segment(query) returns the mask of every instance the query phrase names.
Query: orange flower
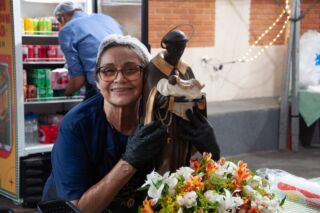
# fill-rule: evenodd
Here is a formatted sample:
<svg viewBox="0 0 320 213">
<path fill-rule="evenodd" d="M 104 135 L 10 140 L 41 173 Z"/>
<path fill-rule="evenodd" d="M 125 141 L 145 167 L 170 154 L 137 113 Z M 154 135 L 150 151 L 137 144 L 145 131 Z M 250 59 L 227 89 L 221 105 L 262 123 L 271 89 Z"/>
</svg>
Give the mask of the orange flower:
<svg viewBox="0 0 320 213">
<path fill-rule="evenodd" d="M 217 165 L 212 161 L 208 162 L 206 165 L 206 169 L 205 167 L 206 172 L 210 174 L 211 173 L 217 171 L 219 169 L 218 165 Z"/>
<path fill-rule="evenodd" d="M 247 213 L 250 209 L 249 200 L 247 197 L 244 197 L 242 198 L 244 203 L 238 208 L 246 210 Z"/>
<path fill-rule="evenodd" d="M 195 171 L 196 173 L 200 167 L 201 169 L 202 164 L 196 160 L 192 160 L 191 162 L 191 166 Z"/>
<path fill-rule="evenodd" d="M 238 179 L 233 179 L 231 182 L 231 183 L 233 186 L 233 191 L 237 190 L 241 190 L 242 188 L 241 182 L 240 184 L 237 180 Z"/>
<path fill-rule="evenodd" d="M 145 199 L 143 202 L 143 208 L 141 210 L 142 213 L 154 213 L 153 208 L 152 210 L 151 200 L 149 200 Z"/>
<path fill-rule="evenodd" d="M 207 161 L 211 160 L 212 156 L 212 155 L 213 154 L 209 153 L 204 152 L 203 155 L 203 160 Z"/>
<path fill-rule="evenodd" d="M 250 213 L 261 213 L 261 211 L 260 211 L 256 208 L 251 208 L 250 211 Z"/>
<path fill-rule="evenodd" d="M 204 183 L 201 181 L 201 177 L 199 176 L 190 176 L 190 179 L 185 183 L 185 187 L 184 191 L 186 192 L 195 191 L 199 191 L 204 187 Z"/>
<path fill-rule="evenodd" d="M 251 176 L 250 171 L 247 167 L 247 164 L 242 161 L 239 161 L 238 164 L 238 166 L 236 170 L 236 177 L 240 183 L 247 179 Z"/>
</svg>

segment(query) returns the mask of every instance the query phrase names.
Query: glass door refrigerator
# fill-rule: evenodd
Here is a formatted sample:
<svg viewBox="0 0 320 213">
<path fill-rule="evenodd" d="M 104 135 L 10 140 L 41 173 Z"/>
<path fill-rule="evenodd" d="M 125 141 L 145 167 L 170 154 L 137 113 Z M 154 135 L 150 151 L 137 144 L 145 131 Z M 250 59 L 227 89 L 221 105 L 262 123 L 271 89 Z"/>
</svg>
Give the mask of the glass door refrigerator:
<svg viewBox="0 0 320 213">
<path fill-rule="evenodd" d="M 62 97 L 56 98 L 52 96 L 47 96 L 50 92 L 50 88 L 45 88 L 46 96 L 39 96 L 40 88 L 35 89 L 35 85 L 29 87 L 30 81 L 30 76 L 34 76 L 35 69 L 38 73 L 50 73 L 54 69 L 63 67 L 65 63 L 64 57 L 49 58 L 47 57 L 35 57 L 35 53 L 39 54 L 38 50 L 54 50 L 59 48 L 58 37 L 58 32 L 51 29 L 39 29 L 39 24 L 41 19 L 42 24 L 54 22 L 53 10 L 61 0 L 0 0 L 0 57 L 0 194 L 9 198 L 28 207 L 34 207 L 41 199 L 44 184 L 51 170 L 51 164 L 50 155 L 54 140 L 47 143 L 40 141 L 49 134 L 44 125 L 40 127 L 40 118 L 44 118 L 45 122 L 49 119 L 61 118 L 56 112 L 66 111 L 83 100 L 79 97 L 72 98 Z M 85 12 L 92 13 L 93 0 L 79 0 L 83 5 Z M 37 96 L 30 98 L 31 89 L 38 92 Z M 26 23 L 31 24 L 34 28 L 30 30 L 30 24 L 27 28 Z M 50 127 L 50 131 L 55 128 Z M 37 79 L 38 84 L 41 81 Z M 38 26 L 37 30 L 34 26 Z"/>
</svg>

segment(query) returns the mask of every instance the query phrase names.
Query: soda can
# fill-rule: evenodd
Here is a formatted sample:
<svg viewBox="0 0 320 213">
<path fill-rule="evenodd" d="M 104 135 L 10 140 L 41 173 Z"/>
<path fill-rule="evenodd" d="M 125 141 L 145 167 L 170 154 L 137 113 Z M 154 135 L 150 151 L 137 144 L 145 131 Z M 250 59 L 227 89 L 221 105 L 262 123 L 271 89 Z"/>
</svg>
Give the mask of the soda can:
<svg viewBox="0 0 320 213">
<path fill-rule="evenodd" d="M 48 88 L 51 89 L 50 84 L 50 80 L 51 78 L 50 77 L 51 73 L 51 69 L 43 69 L 45 73 L 45 86 L 48 90 Z"/>
<path fill-rule="evenodd" d="M 34 59 L 35 57 L 34 45 L 27 45 L 28 51 L 28 56 L 27 54 L 28 59 Z"/>
<path fill-rule="evenodd" d="M 34 48 L 34 57 L 35 59 L 39 59 L 39 54 L 42 54 L 38 52 L 41 52 L 41 46 L 39 45 L 35 45 Z"/>
<path fill-rule="evenodd" d="M 43 18 L 40 18 L 38 21 L 38 34 L 42 35 L 43 33 L 44 35 L 44 25 Z"/>
<path fill-rule="evenodd" d="M 41 45 L 43 46 L 40 46 L 38 54 L 39 58 L 43 60 L 47 60 L 48 56 L 47 55 L 47 46 Z"/>
<path fill-rule="evenodd" d="M 50 18 L 46 18 L 45 17 L 44 22 L 45 28 L 44 26 L 45 30 L 45 34 L 50 35 L 51 35 L 52 31 L 52 20 Z"/>
<path fill-rule="evenodd" d="M 28 58 L 28 46 L 26 45 L 22 45 L 22 53 L 23 53 L 22 57 L 23 61 L 26 61 Z"/>
<path fill-rule="evenodd" d="M 27 85 L 27 97 L 30 98 L 37 98 L 37 87 L 34 85 Z"/>
<path fill-rule="evenodd" d="M 46 88 L 41 86 L 37 88 L 37 96 L 39 99 L 46 98 Z"/>
<path fill-rule="evenodd" d="M 52 98 L 53 96 L 53 90 L 50 88 L 46 88 L 46 97 L 48 98 Z"/>
<path fill-rule="evenodd" d="M 39 87 L 44 87 L 45 89 L 46 85 L 46 71 L 43 69 L 35 69 L 35 84 Z"/>
<path fill-rule="evenodd" d="M 34 27 L 33 26 L 33 19 L 31 18 L 24 18 L 24 26 L 25 34 L 33 34 Z"/>
<path fill-rule="evenodd" d="M 49 125 L 39 125 L 39 142 L 44 144 L 48 144 L 51 143 L 51 126 Z"/>
<path fill-rule="evenodd" d="M 33 18 L 33 27 L 32 34 L 40 34 L 38 33 L 39 31 L 39 19 L 35 18 Z"/>
<path fill-rule="evenodd" d="M 47 49 L 47 56 L 49 61 L 53 61 L 56 60 L 57 56 L 58 52 L 57 54 L 58 49 L 57 45 L 49 45 Z"/>
<path fill-rule="evenodd" d="M 53 20 L 52 21 L 52 31 L 55 32 L 59 31 L 59 22 L 55 19 Z"/>
</svg>

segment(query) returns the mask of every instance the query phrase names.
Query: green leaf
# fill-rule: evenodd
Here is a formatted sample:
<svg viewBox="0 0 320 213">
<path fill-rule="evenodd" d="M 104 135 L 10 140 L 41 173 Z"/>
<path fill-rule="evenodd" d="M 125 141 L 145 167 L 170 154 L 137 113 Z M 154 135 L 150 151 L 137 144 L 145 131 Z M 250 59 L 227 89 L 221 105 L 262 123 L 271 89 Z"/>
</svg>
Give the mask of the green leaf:
<svg viewBox="0 0 320 213">
<path fill-rule="evenodd" d="M 286 195 L 281 201 L 279 205 L 282 206 L 284 205 L 286 199 Z"/>
<path fill-rule="evenodd" d="M 138 188 L 137 191 L 144 191 L 149 189 L 150 185 L 146 185 L 146 186 Z"/>
</svg>

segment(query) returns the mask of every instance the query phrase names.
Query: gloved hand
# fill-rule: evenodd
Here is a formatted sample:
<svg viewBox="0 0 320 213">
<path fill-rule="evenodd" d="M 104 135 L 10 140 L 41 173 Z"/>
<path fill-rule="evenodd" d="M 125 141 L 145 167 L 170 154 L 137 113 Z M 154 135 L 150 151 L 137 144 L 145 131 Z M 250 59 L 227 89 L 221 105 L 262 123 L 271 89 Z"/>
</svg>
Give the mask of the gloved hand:
<svg viewBox="0 0 320 213">
<path fill-rule="evenodd" d="M 152 122 L 144 126 L 141 124 L 137 127 L 132 136 L 129 137 L 127 144 L 125 153 L 123 155 L 122 159 L 126 161 L 138 170 L 144 167 L 145 164 L 153 159 L 161 149 L 166 137 L 166 129 L 162 126 L 160 121 Z"/>
<path fill-rule="evenodd" d="M 212 160 L 219 160 L 220 156 L 220 150 L 219 146 L 216 141 L 216 139 L 213 128 L 204 116 L 200 112 L 197 108 L 193 108 L 193 113 L 189 108 L 186 112 L 187 117 L 191 121 L 187 121 L 181 118 L 179 122 L 182 129 L 182 133 L 180 136 L 181 139 L 188 141 L 197 148 L 200 153 L 207 152 L 212 154 Z"/>
</svg>

